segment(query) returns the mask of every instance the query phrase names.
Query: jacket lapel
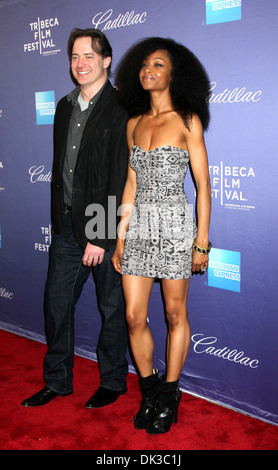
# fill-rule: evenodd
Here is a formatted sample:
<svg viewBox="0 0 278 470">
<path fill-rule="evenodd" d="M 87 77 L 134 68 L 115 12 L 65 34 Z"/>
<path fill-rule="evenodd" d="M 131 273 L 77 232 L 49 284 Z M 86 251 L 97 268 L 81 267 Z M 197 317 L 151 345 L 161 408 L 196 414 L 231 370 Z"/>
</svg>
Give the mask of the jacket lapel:
<svg viewBox="0 0 278 470">
<path fill-rule="evenodd" d="M 110 82 L 108 81 L 104 88 L 102 93 L 90 115 L 87 120 L 83 135 L 81 142 L 80 149 L 81 150 L 91 136 L 99 125 L 101 120 L 101 114 L 109 102 L 111 93 L 112 86 Z"/>
</svg>

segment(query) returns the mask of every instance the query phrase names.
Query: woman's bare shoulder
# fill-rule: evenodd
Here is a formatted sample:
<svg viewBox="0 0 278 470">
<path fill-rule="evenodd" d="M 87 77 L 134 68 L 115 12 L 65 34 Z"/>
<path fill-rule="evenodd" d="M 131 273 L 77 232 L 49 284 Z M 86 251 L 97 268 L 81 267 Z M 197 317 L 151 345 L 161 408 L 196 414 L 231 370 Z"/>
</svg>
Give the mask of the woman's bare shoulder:
<svg viewBox="0 0 278 470">
<path fill-rule="evenodd" d="M 142 118 L 142 115 L 138 115 L 140 116 L 136 116 L 129 119 L 127 125 L 129 129 L 134 129 L 138 123 Z"/>
</svg>

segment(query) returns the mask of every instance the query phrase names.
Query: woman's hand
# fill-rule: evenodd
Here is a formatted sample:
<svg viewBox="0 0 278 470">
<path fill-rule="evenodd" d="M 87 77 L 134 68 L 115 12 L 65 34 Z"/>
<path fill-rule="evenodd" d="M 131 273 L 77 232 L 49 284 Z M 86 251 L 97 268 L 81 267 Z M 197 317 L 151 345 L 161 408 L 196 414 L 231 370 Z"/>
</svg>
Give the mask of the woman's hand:
<svg viewBox="0 0 278 470">
<path fill-rule="evenodd" d="M 121 274 L 122 260 L 124 249 L 124 245 L 117 243 L 114 253 L 111 259 L 115 271 Z"/>
<path fill-rule="evenodd" d="M 208 266 L 209 259 L 208 255 L 196 253 L 193 249 L 192 262 L 192 272 L 201 272 L 201 273 L 207 270 Z"/>
</svg>

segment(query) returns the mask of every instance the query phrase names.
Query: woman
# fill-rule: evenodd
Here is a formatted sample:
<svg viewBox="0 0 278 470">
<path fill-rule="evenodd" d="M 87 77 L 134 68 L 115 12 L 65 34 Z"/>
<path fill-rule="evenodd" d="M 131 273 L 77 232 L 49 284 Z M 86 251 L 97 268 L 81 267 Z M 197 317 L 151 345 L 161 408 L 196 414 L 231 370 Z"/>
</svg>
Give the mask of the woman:
<svg viewBox="0 0 278 470">
<path fill-rule="evenodd" d="M 151 434 L 159 434 L 169 431 L 172 423 L 177 421 L 177 412 L 181 397 L 178 383 L 186 358 L 190 342 L 190 329 L 187 312 L 187 297 L 191 272 L 203 272 L 208 267 L 210 207 L 211 195 L 207 154 L 202 130 L 207 128 L 209 120 L 207 101 L 209 82 L 202 66 L 195 56 L 186 48 L 170 39 L 148 38 L 138 44 L 128 52 L 119 68 L 116 83 L 120 95 L 131 116 L 127 126 L 127 137 L 130 150 L 130 163 L 122 200 L 123 212 L 115 250 L 112 260 L 115 270 L 122 274 L 122 281 L 126 304 L 126 312 L 131 348 L 139 373 L 139 381 L 143 399 L 139 410 L 134 419 L 135 429 L 144 429 Z M 155 278 L 161 278 L 168 328 L 166 361 L 167 374 L 159 379 L 157 371 L 153 371 L 153 357 L 154 343 L 147 321 L 149 299 Z M 189 162 L 189 155 L 197 192 L 197 206 L 198 230 L 195 224 L 183 187 L 184 179 Z"/>
</svg>

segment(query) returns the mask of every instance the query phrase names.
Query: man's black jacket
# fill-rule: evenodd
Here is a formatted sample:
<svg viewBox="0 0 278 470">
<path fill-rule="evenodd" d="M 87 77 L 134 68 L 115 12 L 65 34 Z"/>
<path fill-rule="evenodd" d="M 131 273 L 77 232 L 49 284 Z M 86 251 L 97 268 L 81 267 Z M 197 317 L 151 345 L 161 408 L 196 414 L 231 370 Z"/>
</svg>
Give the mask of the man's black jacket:
<svg viewBox="0 0 278 470">
<path fill-rule="evenodd" d="M 107 249 L 116 242 L 116 231 L 119 218 L 116 213 L 121 202 L 123 188 L 126 180 L 128 161 L 128 149 L 126 136 L 127 112 L 119 105 L 117 92 L 108 80 L 102 93 L 87 121 L 84 131 L 78 155 L 74 173 L 72 197 L 72 220 L 74 232 L 78 243 L 84 247 L 89 242 L 102 248 Z M 66 146 L 70 120 L 73 108 L 73 104 L 65 97 L 58 102 L 54 123 L 54 156 L 52 172 L 51 201 L 53 231 L 59 233 L 63 224 L 63 169 L 66 152 Z"/>
</svg>

